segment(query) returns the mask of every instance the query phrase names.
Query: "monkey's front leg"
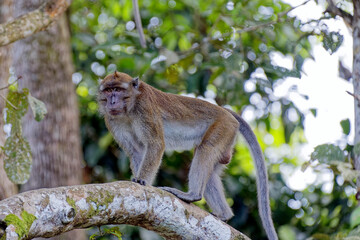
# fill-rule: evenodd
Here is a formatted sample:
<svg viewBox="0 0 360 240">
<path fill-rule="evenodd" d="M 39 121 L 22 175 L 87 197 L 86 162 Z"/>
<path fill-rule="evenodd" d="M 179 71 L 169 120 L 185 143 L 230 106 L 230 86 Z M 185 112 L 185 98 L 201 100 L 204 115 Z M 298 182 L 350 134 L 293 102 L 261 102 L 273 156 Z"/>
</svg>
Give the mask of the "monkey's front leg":
<svg viewBox="0 0 360 240">
<path fill-rule="evenodd" d="M 142 185 L 146 185 L 149 184 L 151 185 L 154 180 L 161 163 L 161 160 L 165 149 L 165 145 L 163 141 L 158 141 L 160 142 L 151 142 L 153 143 L 147 145 L 146 148 L 146 152 L 144 157 L 135 176 L 131 181 L 136 182 Z"/>
</svg>

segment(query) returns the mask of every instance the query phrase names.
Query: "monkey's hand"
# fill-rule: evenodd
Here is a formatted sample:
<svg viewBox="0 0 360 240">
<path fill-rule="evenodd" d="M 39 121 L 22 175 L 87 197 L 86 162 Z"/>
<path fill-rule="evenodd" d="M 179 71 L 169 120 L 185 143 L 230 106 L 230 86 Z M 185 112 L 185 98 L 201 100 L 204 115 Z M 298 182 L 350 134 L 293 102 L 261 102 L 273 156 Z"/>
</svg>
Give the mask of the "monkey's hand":
<svg viewBox="0 0 360 240">
<path fill-rule="evenodd" d="M 145 180 L 134 177 L 133 179 L 132 177 L 132 182 L 139 183 L 141 185 L 146 186 L 147 184 Z"/>
<path fill-rule="evenodd" d="M 186 193 L 174 188 L 168 187 L 158 187 L 161 189 L 170 193 L 174 195 L 180 199 L 188 203 L 189 203 L 201 200 L 202 198 L 202 196 L 195 194 L 191 192 Z"/>
</svg>

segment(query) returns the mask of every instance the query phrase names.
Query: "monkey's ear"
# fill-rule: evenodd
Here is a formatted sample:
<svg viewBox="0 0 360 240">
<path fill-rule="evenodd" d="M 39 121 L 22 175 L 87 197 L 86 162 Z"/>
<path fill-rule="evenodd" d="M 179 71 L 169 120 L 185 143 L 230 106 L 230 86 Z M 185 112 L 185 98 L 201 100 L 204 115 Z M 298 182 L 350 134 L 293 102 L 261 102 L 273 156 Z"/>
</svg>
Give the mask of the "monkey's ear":
<svg viewBox="0 0 360 240">
<path fill-rule="evenodd" d="M 119 74 L 118 76 L 119 72 L 116 70 L 115 69 L 114 75 L 117 77 L 119 77 Z"/>
<path fill-rule="evenodd" d="M 139 87 L 139 77 L 135 77 L 134 79 L 133 77 L 131 84 L 132 82 L 132 86 L 136 89 L 140 88 Z"/>
</svg>

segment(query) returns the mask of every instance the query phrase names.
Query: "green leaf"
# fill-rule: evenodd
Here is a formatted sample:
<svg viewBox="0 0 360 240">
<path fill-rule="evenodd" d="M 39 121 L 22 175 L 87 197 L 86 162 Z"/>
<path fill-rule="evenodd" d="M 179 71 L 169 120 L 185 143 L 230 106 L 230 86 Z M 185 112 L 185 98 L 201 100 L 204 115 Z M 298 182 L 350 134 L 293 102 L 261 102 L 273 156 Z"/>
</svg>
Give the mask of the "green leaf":
<svg viewBox="0 0 360 240">
<path fill-rule="evenodd" d="M 4 169 L 8 176 L 11 181 L 17 184 L 24 184 L 30 177 L 32 161 L 31 152 L 30 146 L 27 140 L 23 138 L 23 136 L 19 134 L 14 134 L 7 138 L 5 142 L 4 149 L 5 156 L 4 161 Z"/>
<path fill-rule="evenodd" d="M 94 233 L 96 234 L 92 234 L 89 238 L 89 240 L 95 240 L 98 235 L 99 237 L 98 233 Z"/>
<path fill-rule="evenodd" d="M 360 207 L 357 207 L 351 214 L 350 218 L 350 222 L 351 228 L 355 228 L 354 227 L 359 225 L 360 223 Z"/>
<path fill-rule="evenodd" d="M 342 43 L 344 39 L 344 37 L 338 32 L 334 32 L 326 33 L 328 32 L 323 32 L 323 47 L 331 54 L 335 53 L 338 50 Z"/>
<path fill-rule="evenodd" d="M 119 227 L 114 227 L 107 229 L 103 229 L 103 232 L 106 234 L 111 234 L 115 236 L 120 240 L 122 240 L 122 236 L 121 238 L 122 235 L 120 231 Z"/>
<path fill-rule="evenodd" d="M 11 131 L 14 132 L 21 132 L 21 119 L 26 113 L 28 109 L 28 101 L 27 97 L 29 93 L 27 89 L 23 89 L 23 91 L 9 91 L 8 93 L 6 105 L 6 124 L 11 124 Z"/>
<path fill-rule="evenodd" d="M 350 121 L 349 119 L 344 119 L 346 120 L 342 120 L 340 123 L 343 130 L 343 132 L 345 135 L 349 135 L 350 131 Z"/>
<path fill-rule="evenodd" d="M 295 67 L 297 71 L 301 71 L 302 70 L 302 66 L 303 66 L 305 60 L 302 56 L 298 54 L 299 55 L 296 55 L 294 59 L 295 59 Z"/>
<path fill-rule="evenodd" d="M 191 48 L 191 44 L 188 38 L 189 37 L 183 36 L 181 36 L 179 40 L 178 45 L 180 49 L 180 50 L 184 51 L 189 49 Z"/>
<path fill-rule="evenodd" d="M 344 153 L 343 152 L 339 147 L 332 144 L 324 144 L 316 147 L 311 155 L 311 160 L 317 160 L 321 163 L 325 163 L 329 164 L 332 161 L 343 161 L 345 157 Z"/>
<path fill-rule="evenodd" d="M 315 118 L 317 115 L 317 109 L 310 109 L 310 111 L 313 115 Z"/>
<path fill-rule="evenodd" d="M 91 235 L 89 239 L 91 240 L 95 240 L 98 237 L 103 236 L 109 234 L 116 236 L 119 240 L 122 240 L 122 235 L 120 231 L 119 227 L 114 227 L 110 228 L 105 228 L 101 230 L 99 227 L 99 232 L 92 235 Z"/>
<path fill-rule="evenodd" d="M 24 89 L 21 91 L 10 90 L 8 93 L 6 107 L 6 124 L 9 124 L 11 127 L 11 131 L 10 135 L 6 140 L 3 149 L 5 157 L 4 160 L 4 167 L 6 172 L 8 176 L 11 181 L 17 184 L 22 184 L 26 182 L 30 176 L 32 160 L 30 147 L 28 142 L 22 135 L 22 117 L 26 114 L 29 105 L 28 98 L 29 93 L 27 89 Z"/>
<path fill-rule="evenodd" d="M 276 74 L 278 77 L 282 78 L 291 77 L 300 78 L 301 76 L 300 71 L 296 69 L 295 70 L 291 70 L 284 67 L 268 65 L 262 68 L 266 71 L 264 72 Z"/>
<path fill-rule="evenodd" d="M 28 96 L 28 100 L 31 108 L 35 117 L 35 120 L 39 122 L 40 121 L 44 118 L 45 114 L 47 114 L 47 110 L 45 104 L 41 101 L 34 97 L 29 94 Z"/>
</svg>

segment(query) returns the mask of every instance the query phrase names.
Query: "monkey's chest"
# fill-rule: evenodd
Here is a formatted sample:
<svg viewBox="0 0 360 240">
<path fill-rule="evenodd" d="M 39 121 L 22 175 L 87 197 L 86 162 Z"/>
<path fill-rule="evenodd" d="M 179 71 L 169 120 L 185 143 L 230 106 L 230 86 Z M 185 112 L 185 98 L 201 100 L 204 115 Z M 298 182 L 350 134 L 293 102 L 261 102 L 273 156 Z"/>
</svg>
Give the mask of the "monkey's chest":
<svg viewBox="0 0 360 240">
<path fill-rule="evenodd" d="M 207 128 L 207 125 L 193 125 L 174 122 L 168 122 L 164 121 L 163 125 L 164 129 L 164 134 L 165 146 L 166 150 L 176 150 L 178 151 L 189 150 L 193 148 L 200 143 L 203 136 Z"/>
</svg>

